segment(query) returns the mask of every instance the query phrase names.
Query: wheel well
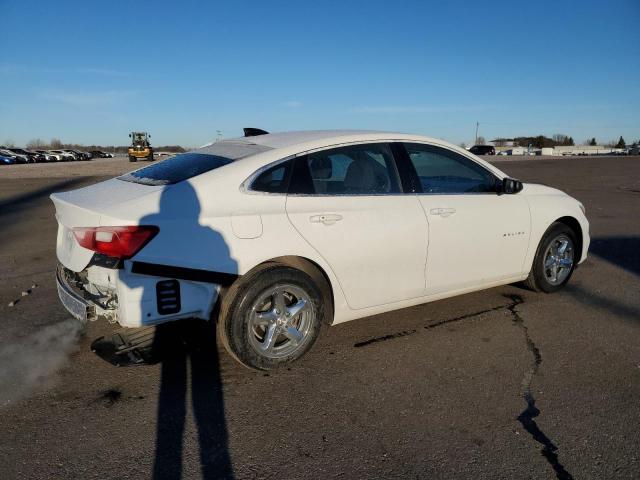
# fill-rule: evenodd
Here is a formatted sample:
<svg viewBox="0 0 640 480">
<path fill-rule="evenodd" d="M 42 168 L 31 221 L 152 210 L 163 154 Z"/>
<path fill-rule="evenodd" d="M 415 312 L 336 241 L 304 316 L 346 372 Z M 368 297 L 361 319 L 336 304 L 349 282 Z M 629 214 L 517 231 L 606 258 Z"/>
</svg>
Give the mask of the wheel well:
<svg viewBox="0 0 640 480">
<path fill-rule="evenodd" d="M 334 300 L 332 286 L 329 278 L 324 269 L 314 262 L 304 257 L 296 256 L 281 256 L 269 260 L 258 265 L 254 268 L 260 267 L 266 264 L 276 264 L 288 266 L 302 271 L 310 276 L 319 287 L 326 305 L 328 306 L 327 311 L 330 315 L 325 316 L 325 321 L 329 324 L 333 321 L 334 311 Z"/>
<path fill-rule="evenodd" d="M 560 218 L 556 220 L 556 222 L 565 224 L 573 231 L 576 237 L 577 246 L 577 250 L 580 256 L 582 255 L 583 241 L 583 236 L 582 229 L 579 222 L 573 217 L 566 216 Z"/>
</svg>

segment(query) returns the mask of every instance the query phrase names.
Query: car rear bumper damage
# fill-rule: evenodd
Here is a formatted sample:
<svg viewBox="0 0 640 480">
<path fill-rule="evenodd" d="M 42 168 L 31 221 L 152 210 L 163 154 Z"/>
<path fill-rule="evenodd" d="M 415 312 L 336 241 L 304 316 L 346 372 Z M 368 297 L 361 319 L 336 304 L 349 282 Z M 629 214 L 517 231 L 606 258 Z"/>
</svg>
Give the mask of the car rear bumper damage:
<svg viewBox="0 0 640 480">
<path fill-rule="evenodd" d="M 90 285 L 86 278 L 86 275 L 75 273 L 59 265 L 56 274 L 56 281 L 58 293 L 61 302 L 73 317 L 84 323 L 101 319 L 112 322 L 116 321 L 117 303 L 117 296 L 111 292 L 104 293 L 93 290 L 97 293 L 93 293 L 86 287 Z"/>
<path fill-rule="evenodd" d="M 210 279 L 173 277 L 170 269 L 167 276 L 158 275 L 157 269 L 138 273 L 131 271 L 131 263 L 127 261 L 123 268 L 115 269 L 92 265 L 80 272 L 74 272 L 61 265 L 57 266 L 56 281 L 60 301 L 73 317 L 82 322 L 101 320 L 117 323 L 124 327 L 143 327 L 186 318 L 198 318 L 208 320 L 218 296 L 220 284 L 212 283 Z"/>
<path fill-rule="evenodd" d="M 64 270 L 60 265 L 56 272 L 56 281 L 59 298 L 62 304 L 72 316 L 83 323 L 85 323 L 90 320 L 95 320 L 95 308 L 86 301 L 80 294 L 75 292 L 66 279 Z"/>
</svg>

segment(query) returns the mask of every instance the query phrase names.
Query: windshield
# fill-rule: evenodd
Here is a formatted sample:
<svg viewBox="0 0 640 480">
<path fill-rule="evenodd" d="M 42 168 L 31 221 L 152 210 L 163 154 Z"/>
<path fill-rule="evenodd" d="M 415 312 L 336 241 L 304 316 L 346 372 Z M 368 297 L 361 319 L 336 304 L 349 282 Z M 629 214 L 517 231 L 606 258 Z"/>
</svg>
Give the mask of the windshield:
<svg viewBox="0 0 640 480">
<path fill-rule="evenodd" d="M 240 159 L 271 149 L 272 148 L 245 142 L 221 141 L 195 151 L 180 154 L 119 177 L 120 180 L 148 185 L 167 185 L 177 183 L 218 168 Z"/>
<path fill-rule="evenodd" d="M 136 145 L 145 145 L 146 143 L 147 137 L 145 133 L 134 133 L 133 136 L 133 144 Z"/>
</svg>

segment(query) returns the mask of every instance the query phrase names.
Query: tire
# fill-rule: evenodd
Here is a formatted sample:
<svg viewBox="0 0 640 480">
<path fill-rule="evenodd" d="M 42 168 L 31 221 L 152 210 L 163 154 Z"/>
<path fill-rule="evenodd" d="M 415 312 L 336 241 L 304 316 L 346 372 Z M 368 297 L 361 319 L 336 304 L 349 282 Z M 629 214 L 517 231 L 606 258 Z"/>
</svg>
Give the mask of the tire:
<svg viewBox="0 0 640 480">
<path fill-rule="evenodd" d="M 137 162 L 137 158 L 133 156 L 129 156 L 129 162 Z"/>
<path fill-rule="evenodd" d="M 543 236 L 538 247 L 529 276 L 525 282 L 526 286 L 535 291 L 541 291 L 547 293 L 553 293 L 564 287 L 571 277 L 580 254 L 576 249 L 577 244 L 575 232 L 565 224 L 557 222 L 550 226 Z M 564 244 L 564 252 L 562 250 Z"/>
<path fill-rule="evenodd" d="M 326 310 L 320 289 L 308 274 L 294 268 L 272 263 L 262 266 L 242 277 L 223 295 L 218 321 L 217 332 L 224 346 L 234 358 L 247 367 L 260 370 L 271 370 L 283 367 L 297 360 L 310 350 L 319 335 Z"/>
</svg>

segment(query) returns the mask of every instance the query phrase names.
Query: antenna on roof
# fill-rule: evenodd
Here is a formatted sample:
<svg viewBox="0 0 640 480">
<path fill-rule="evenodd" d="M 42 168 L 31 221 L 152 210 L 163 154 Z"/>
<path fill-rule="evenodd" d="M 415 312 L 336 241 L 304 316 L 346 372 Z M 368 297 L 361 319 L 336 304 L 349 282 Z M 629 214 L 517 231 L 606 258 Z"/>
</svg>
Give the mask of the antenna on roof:
<svg viewBox="0 0 640 480">
<path fill-rule="evenodd" d="M 262 135 L 268 134 L 270 133 L 266 131 L 258 128 L 247 127 L 243 129 L 244 131 L 244 136 L 247 137 L 257 136 Z"/>
</svg>

